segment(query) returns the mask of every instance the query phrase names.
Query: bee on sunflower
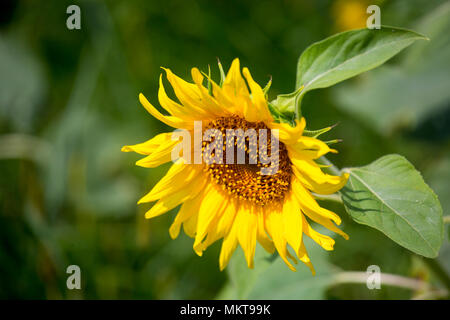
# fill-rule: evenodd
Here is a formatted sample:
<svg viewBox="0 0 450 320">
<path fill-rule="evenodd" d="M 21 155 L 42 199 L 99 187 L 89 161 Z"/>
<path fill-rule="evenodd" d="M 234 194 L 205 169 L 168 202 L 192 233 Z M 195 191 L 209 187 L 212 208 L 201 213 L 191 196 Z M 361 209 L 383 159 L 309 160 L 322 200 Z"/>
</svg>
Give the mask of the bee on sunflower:
<svg viewBox="0 0 450 320">
<path fill-rule="evenodd" d="M 178 236 L 182 225 L 186 235 L 195 238 L 193 248 L 200 257 L 207 247 L 219 239 L 223 239 L 219 260 L 220 270 L 225 268 L 238 244 L 243 248 L 248 267 L 252 268 L 257 241 L 269 253 L 277 252 L 291 270 L 295 271 L 296 257 L 308 266 L 314 275 L 314 270 L 303 241 L 303 235 L 310 237 L 326 250 L 332 250 L 335 242 L 332 238 L 316 231 L 309 225 L 311 220 L 348 239 L 347 235 L 337 227 L 342 221 L 337 214 L 320 206 L 312 194 L 333 194 L 347 183 L 348 173 L 337 176 L 324 173 L 316 160 L 329 152 L 337 152 L 319 139 L 304 134 L 306 122 L 303 117 L 292 124 L 276 121 L 270 110 L 265 92 L 253 79 L 248 69 L 244 67 L 241 74 L 239 59 L 235 59 L 220 86 L 208 77 L 208 86 L 203 85 L 205 77 L 196 67 L 192 69 L 193 83 L 187 82 L 173 74 L 168 68 L 164 70 L 179 102 L 172 101 L 166 93 L 161 76 L 158 96 L 160 104 L 170 115 L 162 115 L 141 93 L 139 97 L 141 103 L 152 116 L 173 128 L 185 130 L 195 136 L 195 123 L 200 121 L 203 128 L 201 134 L 214 128 L 223 134 L 230 129 L 252 130 L 259 132 L 266 130 L 277 131 L 276 137 L 268 140 L 278 139 L 276 170 L 268 174 L 262 174 L 261 169 L 269 167 L 267 163 L 261 160 L 241 162 L 231 161 L 228 153 L 217 152 L 213 155 L 225 161 L 191 161 L 191 151 L 196 144 L 195 139 L 186 144 L 179 159 L 175 161 L 165 176 L 138 203 L 156 202 L 145 214 L 146 218 L 154 218 L 182 205 L 169 230 L 170 236 L 174 239 Z M 132 151 L 147 156 L 135 163 L 141 167 L 152 168 L 173 160 L 173 150 L 186 142 L 174 137 L 174 132 L 160 134 L 145 142 L 122 147 L 122 151 Z M 212 142 L 202 141 L 200 157 L 205 157 L 205 151 L 210 150 Z M 247 160 L 251 159 L 250 148 L 251 139 L 247 136 L 244 145 Z M 262 158 L 261 149 L 256 149 L 256 156 Z M 269 157 L 274 151 L 273 146 L 268 152 Z M 295 256 L 288 249 L 288 245 L 294 250 Z M 232 146 L 237 147 L 238 142 L 233 140 Z M 257 132 L 257 142 L 262 139 Z"/>
</svg>

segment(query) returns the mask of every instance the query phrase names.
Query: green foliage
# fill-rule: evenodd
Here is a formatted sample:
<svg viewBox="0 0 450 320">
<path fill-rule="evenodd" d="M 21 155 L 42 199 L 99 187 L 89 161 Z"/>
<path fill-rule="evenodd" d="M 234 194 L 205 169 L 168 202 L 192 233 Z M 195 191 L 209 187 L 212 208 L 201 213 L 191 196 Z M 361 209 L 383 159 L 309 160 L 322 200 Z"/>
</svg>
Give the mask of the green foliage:
<svg viewBox="0 0 450 320">
<path fill-rule="evenodd" d="M 340 191 L 347 211 L 356 222 L 370 226 L 381 231 L 397 243 L 420 255 L 433 258 L 437 256 L 443 239 L 442 209 L 437 197 L 424 181 L 420 174 L 405 158 L 398 155 L 387 155 L 364 167 L 343 169 L 350 174 L 348 184 Z"/>
<path fill-rule="evenodd" d="M 320 88 L 325 88 L 372 69 L 382 64 L 417 40 L 423 40 L 428 38 L 413 31 L 392 27 L 382 26 L 381 29 L 362 29 L 343 32 L 313 44 L 304 51 L 299 58 L 297 68 L 296 91 L 287 95 L 280 95 L 272 103 L 281 113 L 290 112 L 301 116 L 300 104 L 303 97 L 308 91 Z"/>
<path fill-rule="evenodd" d="M 284 94 L 278 95 L 276 99 L 270 102 L 270 108 L 276 110 L 271 112 L 275 114 L 275 115 L 279 114 L 283 117 L 287 119 L 293 118 L 293 117 L 297 118 L 301 118 L 301 113 L 298 112 L 301 110 L 294 108 L 299 104 L 299 99 L 302 93 L 303 87 L 301 87 L 292 93 L 288 94 Z"/>
<path fill-rule="evenodd" d="M 447 2 L 422 18 L 415 28 L 430 37 L 430 41 L 418 43 L 405 53 L 401 64 L 392 66 L 384 66 L 370 74 L 365 75 L 363 81 L 345 85 L 334 92 L 340 108 L 356 116 L 382 134 L 387 135 L 397 127 L 413 127 L 422 122 L 424 118 L 445 108 L 450 98 L 450 92 L 448 88 L 450 81 L 450 41 L 448 34 L 450 27 L 450 2 Z M 390 94 L 379 94 L 388 92 Z"/>
<path fill-rule="evenodd" d="M 319 88 L 325 88 L 364 72 L 374 68 L 380 65 L 417 40 L 422 39 L 426 39 L 426 37 L 415 32 L 404 29 L 382 26 L 381 29 L 363 29 L 344 32 L 333 36 L 312 45 L 302 53 L 298 61 L 296 85 L 297 88 L 304 86 L 303 94 L 311 90 Z"/>
</svg>

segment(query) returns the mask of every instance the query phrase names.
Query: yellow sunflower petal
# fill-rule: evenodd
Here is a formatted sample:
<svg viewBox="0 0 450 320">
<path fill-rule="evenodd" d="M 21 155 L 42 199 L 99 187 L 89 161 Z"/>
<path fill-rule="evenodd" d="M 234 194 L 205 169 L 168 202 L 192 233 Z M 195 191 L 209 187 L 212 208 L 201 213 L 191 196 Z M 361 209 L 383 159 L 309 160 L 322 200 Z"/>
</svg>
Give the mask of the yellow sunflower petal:
<svg viewBox="0 0 450 320">
<path fill-rule="evenodd" d="M 218 212 L 211 223 L 205 240 L 197 247 L 203 251 L 213 243 L 223 237 L 228 233 L 232 226 L 236 215 L 237 209 L 237 205 L 235 199 L 229 198 L 225 205 L 225 209 Z"/>
<path fill-rule="evenodd" d="M 152 190 L 138 201 L 138 204 L 143 203 L 156 201 L 158 199 L 169 195 L 183 188 L 188 188 L 194 178 L 198 175 L 202 173 L 201 168 L 197 166 L 184 164 L 179 160 L 171 166 L 171 167 L 164 177 L 154 186 Z"/>
<path fill-rule="evenodd" d="M 329 230 L 334 232 L 340 235 L 345 239 L 348 240 L 349 236 L 335 225 L 329 218 L 327 218 L 313 210 L 305 206 L 302 206 L 302 210 L 306 216 L 315 222 L 323 226 Z"/>
<path fill-rule="evenodd" d="M 328 251 L 333 250 L 333 249 L 335 242 L 331 237 L 322 234 L 314 230 L 307 221 L 305 217 L 304 216 L 302 217 L 303 223 L 303 229 L 305 234 L 312 239 L 323 248 Z"/>
<path fill-rule="evenodd" d="M 172 156 L 171 154 L 173 149 L 175 145 L 181 142 L 177 140 L 170 140 L 162 144 L 146 157 L 137 161 L 136 165 L 148 168 L 156 167 L 164 163 L 168 162 L 172 160 Z"/>
<path fill-rule="evenodd" d="M 216 116 L 208 106 L 203 98 L 202 93 L 197 84 L 190 83 L 173 74 L 171 70 L 166 68 L 162 69 L 166 71 L 167 78 L 171 84 L 174 90 L 175 94 L 184 107 L 192 112 L 198 120 L 206 119 L 210 119 Z"/>
<path fill-rule="evenodd" d="M 201 93 L 202 105 L 205 108 L 212 114 L 217 117 L 222 116 L 230 115 L 230 111 L 219 103 L 217 101 L 214 97 L 210 95 L 207 88 L 202 85 L 204 77 L 201 73 L 196 67 L 191 70 L 192 77 L 200 92 Z"/>
<path fill-rule="evenodd" d="M 196 253 L 200 256 L 202 255 L 202 249 L 201 242 L 205 237 L 208 231 L 210 224 L 214 220 L 216 216 L 221 214 L 225 207 L 226 199 L 216 186 L 210 184 L 207 188 L 204 199 L 201 204 L 198 212 L 197 225 L 197 229 L 196 233 L 195 240 L 193 247 Z"/>
<path fill-rule="evenodd" d="M 292 191 L 286 198 L 285 198 L 285 202 L 283 206 L 283 211 L 282 215 L 284 228 L 284 234 L 285 232 L 287 242 L 290 244 L 298 255 L 302 241 L 302 215 L 300 206 Z"/>
<path fill-rule="evenodd" d="M 237 233 L 239 243 L 243 250 L 249 268 L 253 268 L 254 257 L 255 253 L 256 242 L 257 232 L 257 216 L 254 211 L 253 213 L 251 208 L 247 208 L 244 206 L 242 206 L 239 211 L 236 217 L 235 224 L 239 226 L 238 235 Z"/>
<path fill-rule="evenodd" d="M 216 214 L 211 222 L 207 232 L 206 237 L 201 243 L 194 244 L 194 250 L 197 254 L 201 256 L 203 251 L 204 251 L 213 243 L 218 240 L 224 236 L 220 236 L 217 229 L 215 225 L 222 215 L 223 211 L 221 211 L 221 213 Z M 197 220 L 198 222 L 198 217 Z"/>
<path fill-rule="evenodd" d="M 133 145 L 129 145 L 122 147 L 121 151 L 124 152 L 134 152 L 145 155 L 149 155 L 156 151 L 160 146 L 165 144 L 171 141 L 172 133 L 170 132 L 168 133 L 162 133 L 145 142 Z"/>
<path fill-rule="evenodd" d="M 304 263 L 304 264 L 308 266 L 312 274 L 313 275 L 317 274 L 316 273 L 314 268 L 311 262 L 309 257 L 305 246 L 303 242 L 302 242 L 300 250 L 300 255 L 303 257 L 299 259 Z"/>
<path fill-rule="evenodd" d="M 269 234 L 273 240 L 275 246 L 280 256 L 292 271 L 296 271 L 295 267 L 291 264 L 287 258 L 289 254 L 287 247 L 287 242 L 284 236 L 284 228 L 282 218 L 282 213 L 279 211 L 268 210 L 266 213 L 266 227 Z"/>
<path fill-rule="evenodd" d="M 232 198 L 230 198 L 224 211 L 221 217 L 218 221 L 216 226 L 217 232 L 219 236 L 223 236 L 227 234 L 231 229 L 235 219 L 237 212 L 239 204 L 237 203 L 236 199 Z"/>
<path fill-rule="evenodd" d="M 335 176 L 323 173 L 319 165 L 312 160 L 295 157 L 290 157 L 291 161 L 293 165 L 293 170 L 295 175 L 301 182 L 304 185 L 310 190 L 318 194 L 331 194 L 336 192 L 346 185 L 349 176 L 348 173 L 344 173 L 340 176 Z"/>
<path fill-rule="evenodd" d="M 266 232 L 265 225 L 265 219 L 264 210 L 261 208 L 257 208 L 259 209 L 257 213 L 257 240 L 261 245 L 268 253 L 273 254 L 275 251 L 275 247 L 273 241 L 269 237 Z"/>
<path fill-rule="evenodd" d="M 203 199 L 203 193 L 202 191 L 191 199 L 186 200 L 182 205 L 178 213 L 169 229 L 169 232 L 172 239 L 175 239 L 179 234 L 181 225 L 188 221 L 192 216 L 196 216 L 201 203 Z M 195 232 L 195 228 L 191 233 L 189 229 L 187 233 L 185 229 L 185 233 L 192 237 L 193 237 Z"/>
<path fill-rule="evenodd" d="M 180 118 L 173 116 L 167 116 L 163 115 L 152 105 L 151 104 L 141 92 L 139 95 L 139 99 L 141 103 L 148 112 L 160 121 L 172 127 L 177 128 L 192 129 L 193 125 L 192 121 L 186 121 Z"/>
<path fill-rule="evenodd" d="M 267 101 L 263 91 L 259 85 L 253 79 L 248 68 L 244 68 L 243 73 L 251 90 L 252 96 L 253 106 L 256 110 L 258 116 L 258 120 L 266 123 L 273 122 L 273 118 L 268 108 Z"/>
<path fill-rule="evenodd" d="M 166 68 L 161 68 L 165 71 L 168 80 L 172 86 L 176 96 L 183 105 L 196 105 L 201 99 L 201 93 L 196 85 L 192 83 L 190 83 L 175 75 L 170 69 Z"/>
<path fill-rule="evenodd" d="M 243 113 L 245 120 L 249 121 L 250 122 L 255 122 L 260 121 L 260 116 L 258 112 L 258 109 L 254 106 L 249 97 L 244 98 L 242 97 L 238 103 L 243 109 Z"/>
<path fill-rule="evenodd" d="M 287 123 L 277 123 L 273 122 L 268 124 L 269 129 L 279 129 L 279 140 L 287 145 L 287 146 L 292 144 L 299 139 L 302 135 L 306 125 L 306 122 L 304 118 L 301 118 L 299 121 L 297 118 L 295 127 L 293 127 Z"/>
<path fill-rule="evenodd" d="M 200 120 L 205 113 L 197 109 L 190 108 L 183 105 L 179 104 L 168 97 L 163 83 L 162 74 L 160 76 L 159 84 L 158 99 L 162 107 L 172 115 L 185 120 L 189 119 L 196 120 Z"/>
<path fill-rule="evenodd" d="M 195 179 L 193 183 L 191 188 L 185 188 L 178 191 L 168 196 L 164 197 L 160 199 L 155 203 L 151 209 L 146 212 L 145 217 L 148 219 L 158 216 L 174 208 L 187 200 L 192 198 L 203 188 L 204 184 L 204 180 L 200 177 L 200 178 Z"/>
<path fill-rule="evenodd" d="M 221 271 L 226 267 L 232 255 L 236 248 L 238 243 L 237 232 L 239 227 L 237 224 L 233 224 L 233 225 L 229 232 L 224 238 L 221 249 L 219 260 L 219 266 Z"/>
<path fill-rule="evenodd" d="M 192 238 L 195 237 L 198 219 L 198 214 L 192 214 L 183 224 L 183 229 L 186 235 L 187 235 Z"/>
<path fill-rule="evenodd" d="M 307 208 L 326 218 L 334 221 L 338 226 L 341 222 L 341 218 L 338 215 L 331 211 L 321 207 L 319 205 L 308 190 L 304 187 L 296 177 L 291 177 L 291 183 L 292 189 L 300 204 L 302 208 Z"/>
<path fill-rule="evenodd" d="M 310 137 L 303 136 L 298 138 L 296 142 L 289 144 L 288 148 L 290 153 L 300 157 L 308 158 L 313 159 L 317 159 L 326 154 L 330 152 L 336 153 L 336 150 L 332 149 L 325 143 L 320 140 Z"/>
<path fill-rule="evenodd" d="M 234 103 L 233 100 L 228 97 L 220 86 L 213 81 L 211 79 L 212 88 L 213 96 L 222 107 L 239 116 L 242 116 L 242 112 L 241 108 L 236 108 Z"/>
<path fill-rule="evenodd" d="M 246 83 L 242 77 L 240 70 L 240 63 L 238 58 L 234 59 L 223 84 L 222 88 L 225 93 L 229 99 L 233 100 L 239 96 L 249 96 L 249 94 Z"/>
</svg>

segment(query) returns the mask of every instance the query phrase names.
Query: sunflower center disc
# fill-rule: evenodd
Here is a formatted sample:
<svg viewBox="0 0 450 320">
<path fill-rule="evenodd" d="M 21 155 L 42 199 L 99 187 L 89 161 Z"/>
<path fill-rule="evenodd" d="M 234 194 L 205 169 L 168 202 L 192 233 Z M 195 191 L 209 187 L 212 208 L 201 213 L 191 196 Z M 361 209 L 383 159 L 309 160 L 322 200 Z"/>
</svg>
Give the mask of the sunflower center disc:
<svg viewBox="0 0 450 320">
<path fill-rule="evenodd" d="M 234 154 L 235 158 L 231 163 L 226 161 L 226 146 L 226 133 L 226 129 L 242 129 L 244 132 L 249 129 L 254 129 L 256 132 L 258 146 L 260 139 L 260 129 L 266 129 L 267 135 L 267 156 L 271 157 L 271 138 L 270 129 L 262 122 L 249 122 L 237 116 L 230 117 L 221 117 L 211 122 L 207 125 L 205 130 L 210 129 L 217 129 L 221 131 L 224 144 L 223 149 L 223 164 L 207 164 L 206 168 L 210 173 L 215 182 L 220 185 L 231 194 L 241 199 L 248 200 L 260 205 L 264 205 L 276 201 L 282 201 L 289 188 L 292 174 L 291 163 L 285 145 L 279 141 L 279 148 L 278 165 L 273 167 L 277 169 L 269 174 L 261 174 L 261 167 L 269 168 L 272 164 L 263 164 L 260 160 L 260 151 L 259 147 L 255 148 L 257 156 L 256 164 L 251 164 L 250 157 L 255 161 L 254 156 L 250 152 L 250 143 L 255 144 L 247 135 L 245 138 L 245 164 L 238 164 L 236 160 L 237 148 L 238 139 L 234 139 Z M 213 142 L 203 141 L 202 146 L 202 151 L 208 148 Z"/>
</svg>

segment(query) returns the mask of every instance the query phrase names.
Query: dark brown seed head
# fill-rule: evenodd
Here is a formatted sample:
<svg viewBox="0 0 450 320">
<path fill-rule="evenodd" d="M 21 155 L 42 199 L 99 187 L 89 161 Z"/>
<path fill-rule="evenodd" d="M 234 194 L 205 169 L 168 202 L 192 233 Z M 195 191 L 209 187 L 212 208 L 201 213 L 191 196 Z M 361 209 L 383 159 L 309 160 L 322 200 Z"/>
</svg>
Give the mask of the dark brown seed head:
<svg viewBox="0 0 450 320">
<path fill-rule="evenodd" d="M 286 193 L 289 189 L 292 173 L 291 163 L 285 145 L 279 141 L 279 147 L 278 166 L 275 166 L 276 171 L 266 174 L 261 174 L 261 167 L 269 168 L 271 164 L 266 161 L 261 161 L 261 156 L 259 148 L 260 135 L 258 130 L 266 128 L 267 136 L 267 156 L 271 157 L 271 138 L 270 129 L 262 122 L 249 122 L 237 116 L 231 117 L 221 117 L 209 123 L 204 130 L 216 128 L 221 131 L 223 142 L 223 159 L 222 164 L 215 163 L 207 164 L 206 169 L 217 184 L 221 185 L 224 190 L 240 199 L 248 200 L 260 205 L 265 205 L 277 201 L 282 201 Z M 246 136 L 245 140 L 233 139 L 233 146 L 226 145 L 226 129 L 242 129 L 244 132 L 249 129 L 255 129 L 257 138 L 257 147 L 254 146 L 255 141 Z M 239 148 L 245 148 L 245 164 L 237 164 L 236 157 Z M 234 158 L 231 164 L 227 164 L 226 151 L 227 148 L 234 147 Z M 206 150 L 213 151 L 212 146 L 214 141 L 208 142 L 203 140 L 202 151 Z M 256 160 L 255 153 L 251 152 L 253 146 L 256 151 Z M 245 145 L 238 146 L 239 141 Z"/>
</svg>

